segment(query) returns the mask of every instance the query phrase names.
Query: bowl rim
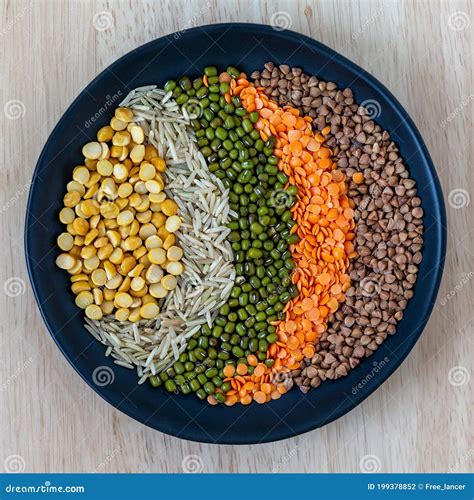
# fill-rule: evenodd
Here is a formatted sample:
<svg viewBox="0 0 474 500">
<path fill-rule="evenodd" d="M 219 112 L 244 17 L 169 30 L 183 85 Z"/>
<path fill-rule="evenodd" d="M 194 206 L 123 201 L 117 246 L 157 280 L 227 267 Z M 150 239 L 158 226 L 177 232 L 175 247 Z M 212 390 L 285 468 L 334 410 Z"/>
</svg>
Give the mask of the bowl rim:
<svg viewBox="0 0 474 500">
<path fill-rule="evenodd" d="M 426 314 L 420 319 L 397 359 L 391 364 L 391 368 L 380 375 L 375 384 L 367 385 L 365 391 L 361 391 L 355 401 L 348 398 L 336 409 L 326 421 L 319 423 L 309 420 L 302 423 L 296 434 L 287 431 L 279 432 L 277 436 L 270 433 L 261 440 L 249 439 L 243 434 L 233 439 L 224 438 L 214 442 L 203 433 L 198 437 L 194 432 L 182 431 L 179 435 L 171 428 L 159 428 L 145 421 L 138 408 L 122 405 L 119 409 L 111 397 L 98 389 L 76 365 L 73 358 L 67 354 L 61 338 L 56 336 L 45 310 L 39 299 L 38 283 L 34 280 L 34 272 L 29 254 L 30 244 L 29 231 L 31 206 L 34 192 L 37 187 L 36 177 L 44 158 L 51 139 L 59 128 L 68 121 L 74 107 L 82 98 L 87 88 L 101 79 L 135 52 L 151 46 L 182 31 L 168 33 L 130 50 L 105 68 L 85 86 L 63 113 L 60 119 L 50 133 L 37 160 L 33 174 L 28 197 L 25 217 L 24 240 L 25 257 L 28 275 L 34 294 L 35 300 L 47 329 L 56 344 L 69 363 L 79 375 L 95 392 L 115 409 L 151 428 L 175 437 L 192 441 L 214 444 L 261 444 L 290 438 L 322 427 L 337 420 L 358 406 L 381 386 L 391 375 L 395 373 L 418 341 L 432 313 L 442 277 L 446 252 L 447 226 L 444 199 L 439 180 L 428 150 L 418 129 L 406 110 L 388 89 L 374 76 L 341 54 L 320 42 L 304 34 L 286 29 L 275 30 L 272 26 L 255 23 L 218 23 L 197 26 L 183 31 L 192 34 L 200 30 L 208 33 L 213 31 L 232 28 L 244 31 L 251 30 L 264 34 L 268 33 L 293 39 L 297 37 L 310 47 L 325 54 L 347 69 L 358 74 L 359 79 L 390 101 L 398 115 L 403 119 L 413 141 L 424 158 L 427 166 L 435 194 L 436 206 L 438 211 L 436 228 L 438 245 L 430 250 L 436 253 L 435 283 L 428 292 Z"/>
</svg>

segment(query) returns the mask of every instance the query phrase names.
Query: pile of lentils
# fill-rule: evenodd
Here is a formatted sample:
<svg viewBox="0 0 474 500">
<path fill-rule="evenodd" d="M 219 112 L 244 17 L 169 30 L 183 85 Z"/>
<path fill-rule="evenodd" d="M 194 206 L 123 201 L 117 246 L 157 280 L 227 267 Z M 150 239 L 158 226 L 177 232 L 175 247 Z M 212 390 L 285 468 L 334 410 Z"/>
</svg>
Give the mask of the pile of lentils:
<svg viewBox="0 0 474 500">
<path fill-rule="evenodd" d="M 212 327 L 206 325 L 188 342 L 187 349 L 171 368 L 149 379 L 153 386 L 163 385 L 168 392 L 195 393 L 201 400 L 213 394 L 218 402 L 225 402 L 225 393 L 231 389 L 230 382 L 224 382 L 224 366 L 232 364 L 239 375 L 252 374 L 255 367 L 247 364 L 248 356 L 253 355 L 270 368 L 274 363 L 274 359 L 267 359 L 268 346 L 278 340 L 273 322 L 283 319 L 286 302 L 298 295 L 298 291 L 292 284 L 291 273 L 295 266 L 288 245 L 298 242 L 298 235 L 289 233 L 294 223 L 290 209 L 296 201 L 296 186 L 285 187 L 289 178 L 277 168 L 278 159 L 274 154 L 275 137 L 270 137 L 265 143 L 260 137 L 260 132 L 253 127 L 259 117 L 257 112 L 247 113 L 236 95 L 228 103 L 223 96 L 229 93 L 229 83 L 219 81 L 217 67 L 206 67 L 203 76 L 192 80 L 185 75 L 177 81 L 168 81 L 164 87 L 191 117 L 196 113 L 192 123 L 200 150 L 207 161 L 209 169 L 229 190 L 230 207 L 232 211 L 229 239 L 235 255 L 236 283 L 226 304 L 221 307 Z M 226 70 L 230 78 L 238 76 L 240 72 L 232 66 Z M 274 193 L 284 194 L 285 204 L 275 203 Z"/>
<path fill-rule="evenodd" d="M 422 259 L 423 231 L 423 212 L 414 181 L 410 176 L 396 145 L 390 138 L 390 134 L 374 122 L 369 111 L 356 103 L 351 89 L 339 90 L 334 82 L 325 82 L 304 73 L 301 68 L 293 68 L 268 62 L 262 71 L 256 71 L 250 75 L 256 86 L 263 87 L 267 95 L 282 106 L 287 104 L 296 107 L 304 114 L 312 117 L 314 129 L 320 131 L 329 126 L 331 131 L 326 137 L 326 143 L 332 150 L 338 168 L 347 175 L 348 195 L 355 201 L 356 241 L 357 257 L 352 260 L 350 266 L 351 286 L 346 293 L 346 300 L 330 318 L 327 330 L 322 334 L 313 357 L 302 362 L 300 369 L 293 372 L 294 380 L 303 392 L 320 385 L 323 380 L 342 378 L 365 357 L 372 355 L 389 335 L 394 334 L 408 301 L 412 296 L 419 265 Z"/>
</svg>

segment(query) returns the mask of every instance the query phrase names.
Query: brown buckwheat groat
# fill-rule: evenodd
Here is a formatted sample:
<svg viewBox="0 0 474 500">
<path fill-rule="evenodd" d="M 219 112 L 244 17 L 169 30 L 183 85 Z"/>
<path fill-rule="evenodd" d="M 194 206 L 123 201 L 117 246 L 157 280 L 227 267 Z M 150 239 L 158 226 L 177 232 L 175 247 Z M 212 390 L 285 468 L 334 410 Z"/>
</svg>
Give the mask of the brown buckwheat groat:
<svg viewBox="0 0 474 500">
<path fill-rule="evenodd" d="M 413 288 L 422 257 L 423 233 L 423 210 L 415 186 L 391 136 L 373 121 L 380 113 L 380 105 L 375 101 L 366 102 L 366 107 L 356 104 L 351 89 L 339 90 L 335 83 L 321 81 L 317 77 L 304 74 L 300 68 L 291 68 L 286 65 L 276 66 L 269 61 L 262 71 L 251 73 L 256 86 L 264 87 L 266 93 L 281 105 L 290 104 L 313 118 L 313 128 L 327 133 L 325 141 L 332 150 L 338 168 L 347 175 L 348 194 L 355 202 L 356 237 L 354 242 L 357 253 L 350 266 L 351 286 L 346 293 L 346 299 L 337 312 L 330 317 L 328 328 L 321 336 L 313 358 L 304 360 L 299 370 L 293 372 L 294 380 L 304 393 L 327 379 L 336 379 L 346 375 L 350 369 L 355 368 L 363 357 L 370 356 L 386 338 L 396 332 L 396 325 L 402 318 L 409 299 L 413 296 Z"/>
</svg>

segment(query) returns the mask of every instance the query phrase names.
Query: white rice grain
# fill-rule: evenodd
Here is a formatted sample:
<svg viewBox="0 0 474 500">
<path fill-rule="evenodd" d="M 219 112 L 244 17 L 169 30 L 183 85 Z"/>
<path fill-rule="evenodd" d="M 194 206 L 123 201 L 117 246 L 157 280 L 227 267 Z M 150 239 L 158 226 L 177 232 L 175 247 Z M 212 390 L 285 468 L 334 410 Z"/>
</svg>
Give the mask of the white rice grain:
<svg viewBox="0 0 474 500">
<path fill-rule="evenodd" d="M 201 329 L 204 324 L 211 326 L 221 305 L 227 301 L 236 277 L 231 246 L 226 240 L 230 230 L 226 227 L 232 213 L 229 207 L 229 193 L 220 180 L 210 173 L 203 155 L 199 152 L 188 114 L 175 103 L 170 93 L 151 85 L 133 89 L 120 104 L 134 110 L 135 120 L 143 127 L 149 143 L 155 146 L 168 167 L 164 174 L 166 194 L 177 203 L 182 224 L 176 237 L 184 253 L 183 264 L 185 268 L 178 281 L 177 288 L 162 301 L 160 314 L 157 319 L 140 321 L 135 323 L 117 321 L 113 316 L 108 316 L 99 321 L 86 320 L 86 328 L 92 336 L 108 347 L 105 354 L 113 356 L 117 365 L 128 368 L 137 367 L 138 383 L 143 383 L 148 377 L 166 369 L 184 352 L 188 340 Z"/>
</svg>

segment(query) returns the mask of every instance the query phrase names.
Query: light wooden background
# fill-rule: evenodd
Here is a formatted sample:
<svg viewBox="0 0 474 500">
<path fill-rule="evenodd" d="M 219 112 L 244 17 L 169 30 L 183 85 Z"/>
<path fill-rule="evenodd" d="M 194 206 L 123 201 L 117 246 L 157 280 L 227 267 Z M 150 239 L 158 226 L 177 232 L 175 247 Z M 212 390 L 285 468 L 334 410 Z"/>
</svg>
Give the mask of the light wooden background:
<svg viewBox="0 0 474 500">
<path fill-rule="evenodd" d="M 318 1 L 150 0 L 0 0 L 0 98 L 1 174 L 0 191 L 1 243 L 0 278 L 1 315 L 0 410 L 0 470 L 72 472 L 181 472 L 183 460 L 196 460 L 204 472 L 357 472 L 368 463 L 382 472 L 424 472 L 467 471 L 472 468 L 472 379 L 473 285 L 472 203 L 466 207 L 470 193 L 474 198 L 472 171 L 472 112 L 473 108 L 472 51 L 474 16 L 471 1 L 363 0 Z M 198 24 L 233 21 L 269 23 L 275 12 L 288 13 L 292 29 L 314 37 L 361 65 L 388 86 L 410 113 L 424 137 L 438 171 L 446 199 L 449 228 L 447 262 L 437 307 L 419 343 L 399 370 L 386 384 L 354 411 L 323 429 L 278 443 L 254 446 L 211 446 L 179 440 L 148 429 L 109 406 L 80 380 L 56 347 L 42 323 L 28 283 L 23 256 L 23 226 L 27 189 L 38 155 L 51 130 L 69 104 L 99 71 L 133 48 L 162 35 Z"/>
</svg>

